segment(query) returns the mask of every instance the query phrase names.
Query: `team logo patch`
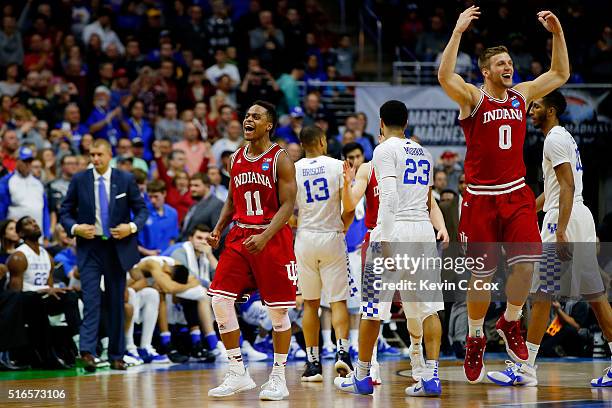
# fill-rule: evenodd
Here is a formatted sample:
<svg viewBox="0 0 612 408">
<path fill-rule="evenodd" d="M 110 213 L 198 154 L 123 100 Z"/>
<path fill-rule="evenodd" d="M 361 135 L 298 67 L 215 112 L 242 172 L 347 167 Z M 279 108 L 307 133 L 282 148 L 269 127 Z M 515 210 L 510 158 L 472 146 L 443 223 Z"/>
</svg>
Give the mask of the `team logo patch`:
<svg viewBox="0 0 612 408">
<path fill-rule="evenodd" d="M 298 275 L 297 272 L 297 266 L 296 262 L 292 260 L 290 263 L 285 265 L 287 271 L 288 279 L 291 280 L 294 286 L 297 286 Z"/>
<path fill-rule="evenodd" d="M 557 230 L 557 223 L 548 223 L 547 228 L 550 232 L 551 234 L 556 232 Z"/>
<path fill-rule="evenodd" d="M 514 99 L 511 103 L 514 108 L 518 108 L 520 105 L 520 101 L 518 99 Z"/>
<path fill-rule="evenodd" d="M 262 170 L 265 171 L 269 170 L 270 166 L 270 163 L 266 162 L 262 163 Z"/>
</svg>

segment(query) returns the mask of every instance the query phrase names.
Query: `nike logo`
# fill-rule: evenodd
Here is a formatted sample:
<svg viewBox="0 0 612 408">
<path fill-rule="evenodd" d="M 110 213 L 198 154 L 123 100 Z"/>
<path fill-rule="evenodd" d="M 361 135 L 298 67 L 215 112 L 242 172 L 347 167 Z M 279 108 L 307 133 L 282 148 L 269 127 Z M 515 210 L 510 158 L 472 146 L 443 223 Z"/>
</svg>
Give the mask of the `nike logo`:
<svg viewBox="0 0 612 408">
<path fill-rule="evenodd" d="M 422 386 L 417 386 L 414 388 L 414 392 L 417 392 L 421 390 L 422 388 Z"/>
<path fill-rule="evenodd" d="M 342 383 L 341 386 L 343 388 L 353 387 L 353 384 L 351 383 Z"/>
</svg>

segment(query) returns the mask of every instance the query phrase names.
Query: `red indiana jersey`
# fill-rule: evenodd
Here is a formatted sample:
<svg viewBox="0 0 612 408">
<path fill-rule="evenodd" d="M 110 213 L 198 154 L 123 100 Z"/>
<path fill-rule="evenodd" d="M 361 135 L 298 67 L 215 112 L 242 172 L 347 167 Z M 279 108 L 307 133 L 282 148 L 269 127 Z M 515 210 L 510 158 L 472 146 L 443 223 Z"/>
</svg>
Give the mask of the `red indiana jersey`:
<svg viewBox="0 0 612 408">
<path fill-rule="evenodd" d="M 270 223 L 280 206 L 278 195 L 276 168 L 279 154 L 284 150 L 274 142 L 264 153 L 256 157 L 247 157 L 248 145 L 241 148 L 232 156 L 230 173 L 232 194 L 235 210 L 233 220 L 238 223 L 252 225 L 262 225 Z"/>
<path fill-rule="evenodd" d="M 481 98 L 471 114 L 466 118 L 459 121 L 465 135 L 467 149 L 464 165 L 466 183 L 474 185 L 499 185 L 513 182 L 524 177 L 526 172 L 523 157 L 523 148 L 526 132 L 526 102 L 524 96 L 513 88 L 508 89 L 504 100 L 497 99 L 487 94 L 481 89 Z"/>
<path fill-rule="evenodd" d="M 365 226 L 370 230 L 374 229 L 377 223 L 377 219 L 379 206 L 379 189 L 376 177 L 375 177 L 373 164 L 369 163 L 371 168 L 368 177 L 368 181 L 365 193 L 366 207 L 365 222 Z"/>
</svg>

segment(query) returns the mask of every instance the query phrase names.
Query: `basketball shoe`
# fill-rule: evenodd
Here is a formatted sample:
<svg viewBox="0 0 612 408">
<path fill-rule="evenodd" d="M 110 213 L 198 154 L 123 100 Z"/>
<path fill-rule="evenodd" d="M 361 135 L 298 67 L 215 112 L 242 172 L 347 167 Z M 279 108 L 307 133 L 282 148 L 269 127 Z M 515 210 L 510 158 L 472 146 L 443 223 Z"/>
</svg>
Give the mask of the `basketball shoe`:
<svg viewBox="0 0 612 408">
<path fill-rule="evenodd" d="M 503 371 L 494 371 L 488 372 L 487 377 L 494 383 L 503 386 L 524 386 L 533 387 L 538 385 L 536 371 L 536 367 L 532 367 L 526 363 L 515 363 L 509 360 L 506 360 L 507 368 Z"/>
<path fill-rule="evenodd" d="M 401 352 L 396 348 L 390 345 L 389 344 L 384 337 L 380 336 L 378 342 L 378 355 L 383 356 L 400 356 Z"/>
<path fill-rule="evenodd" d="M 355 375 L 355 372 L 351 372 L 347 377 L 338 377 L 334 378 L 334 384 L 336 388 L 342 391 L 347 392 L 366 395 L 373 393 L 373 386 L 372 377 L 368 376 L 361 380 L 358 380 Z"/>
<path fill-rule="evenodd" d="M 312 361 L 314 362 L 306 361 L 306 367 L 305 372 L 302 374 L 301 379 L 302 382 L 320 382 L 323 380 L 322 373 L 322 367 L 320 361 Z"/>
<path fill-rule="evenodd" d="M 373 385 L 381 385 L 382 381 L 380 373 L 380 365 L 377 361 L 376 363 L 372 363 L 370 370 L 370 376 L 372 380 Z"/>
<path fill-rule="evenodd" d="M 213 397 L 225 397 L 233 395 L 237 393 L 255 388 L 256 385 L 245 368 L 244 374 L 239 374 L 234 372 L 230 369 L 225 375 L 223 382 L 217 387 L 210 390 L 209 389 L 208 396 Z"/>
<path fill-rule="evenodd" d="M 468 335 L 466 342 L 466 353 L 464 363 L 464 374 L 469 383 L 475 384 L 480 382 L 484 378 L 485 372 L 485 368 L 483 358 L 486 346 L 486 337 L 469 337 Z"/>
<path fill-rule="evenodd" d="M 594 387 L 612 387 L 612 365 L 604 370 L 604 374 L 602 377 L 594 379 L 591 382 L 591 386 Z"/>
<path fill-rule="evenodd" d="M 285 378 L 275 374 L 271 374 L 268 381 L 261 386 L 261 390 L 259 396 L 259 400 L 265 400 L 278 401 L 283 399 L 289 396 L 289 392 L 286 383 Z"/>
<path fill-rule="evenodd" d="M 408 352 L 411 364 L 412 370 L 412 377 L 415 381 L 419 381 L 422 377 L 423 372 L 427 367 L 423 356 L 423 352 L 422 345 L 415 347 L 412 343 L 408 349 Z"/>
<path fill-rule="evenodd" d="M 328 346 L 324 346 L 321 351 L 321 359 L 325 360 L 328 359 L 334 359 L 336 354 L 335 348 L 332 344 Z"/>
<path fill-rule="evenodd" d="M 429 396 L 440 396 L 442 391 L 440 380 L 438 376 L 438 362 L 436 361 L 427 364 L 421 373 L 422 376 L 417 383 L 410 386 L 405 389 L 406 395 L 418 397 Z"/>
<path fill-rule="evenodd" d="M 502 339 L 504 340 L 507 353 L 512 359 L 514 361 L 526 362 L 528 359 L 528 350 L 524 340 L 520 332 L 520 320 L 510 322 L 506 321 L 503 313 L 496 324 L 497 331 Z"/>
<path fill-rule="evenodd" d="M 246 340 L 244 340 L 241 346 L 241 353 L 250 361 L 262 361 L 267 359 L 268 355 L 257 350 Z"/>
<path fill-rule="evenodd" d="M 346 377 L 349 373 L 353 371 L 353 367 L 352 365 L 351 358 L 348 352 L 344 351 L 338 351 L 336 354 L 335 371 L 342 377 Z"/>
<path fill-rule="evenodd" d="M 136 349 L 132 349 L 134 350 L 126 350 L 126 352 L 123 358 L 124 362 L 130 367 L 138 366 L 144 364 L 144 360 L 140 357 Z"/>
</svg>

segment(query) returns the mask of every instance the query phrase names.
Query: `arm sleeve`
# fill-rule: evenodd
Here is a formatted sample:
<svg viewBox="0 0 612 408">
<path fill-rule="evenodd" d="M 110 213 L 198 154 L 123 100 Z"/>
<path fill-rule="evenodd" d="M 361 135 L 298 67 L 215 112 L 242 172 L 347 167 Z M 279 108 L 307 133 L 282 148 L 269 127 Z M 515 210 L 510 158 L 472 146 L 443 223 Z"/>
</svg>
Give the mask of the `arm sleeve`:
<svg viewBox="0 0 612 408">
<path fill-rule="evenodd" d="M 563 163 L 571 162 L 570 152 L 570 148 L 564 139 L 561 134 L 553 133 L 545 139 L 544 146 L 544 157 L 551 161 L 553 168 Z"/>
</svg>

